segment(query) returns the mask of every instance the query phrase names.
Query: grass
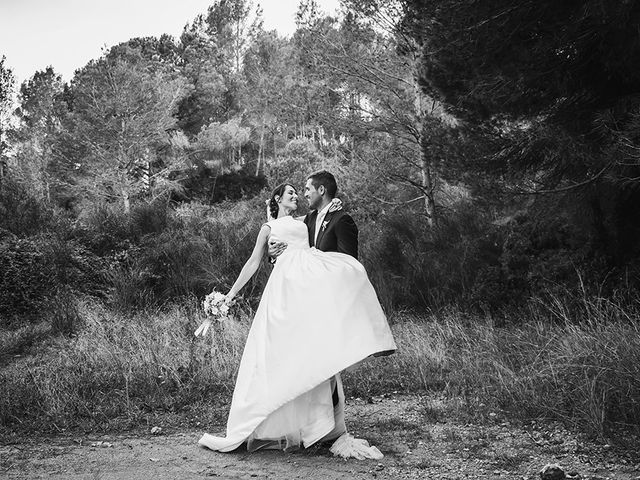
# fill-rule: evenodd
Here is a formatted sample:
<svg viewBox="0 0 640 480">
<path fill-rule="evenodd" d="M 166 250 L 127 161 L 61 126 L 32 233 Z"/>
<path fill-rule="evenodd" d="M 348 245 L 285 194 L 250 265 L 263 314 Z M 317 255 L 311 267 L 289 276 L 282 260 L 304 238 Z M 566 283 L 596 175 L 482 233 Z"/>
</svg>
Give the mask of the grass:
<svg viewBox="0 0 640 480">
<path fill-rule="evenodd" d="M 400 351 L 389 357 L 375 358 L 343 376 L 348 395 L 361 396 L 392 392 L 434 392 L 456 399 L 461 411 L 473 412 L 476 421 L 487 421 L 489 412 L 502 409 L 524 418 L 545 417 L 561 419 L 587 432 L 603 436 L 625 426 L 640 426 L 640 332 L 630 311 L 625 316 L 614 306 L 601 302 L 582 323 L 564 322 L 548 310 L 534 309 L 520 325 L 497 329 L 489 318 L 467 318 L 454 311 L 424 316 L 397 314 L 390 319 Z M 0 366 L 0 382 L 3 386 L 0 407 L 0 425 L 14 429 L 47 428 L 54 431 L 68 428 L 99 429 L 126 428 L 144 423 L 152 413 L 167 412 L 178 415 L 192 415 L 197 404 L 223 417 L 233 389 L 234 377 L 251 320 L 248 312 L 241 312 L 239 320 L 218 324 L 212 338 L 195 340 L 192 333 L 202 319 L 196 307 L 188 305 L 128 316 L 115 313 L 94 302 L 77 304 L 80 325 L 74 336 L 40 337 L 43 333 L 34 328 L 0 334 L 3 362 Z M 21 356 L 3 355 L 21 346 L 27 349 Z"/>
<path fill-rule="evenodd" d="M 0 381 L 5 387 L 5 393 L 0 399 L 0 419 L 4 425 L 29 425 L 45 420 L 56 429 L 78 426 L 91 428 L 108 424 L 115 419 L 126 420 L 125 424 L 134 424 L 143 420 L 144 414 L 150 411 L 176 411 L 203 398 L 209 399 L 229 394 L 244 338 L 248 329 L 248 321 L 232 322 L 218 326 L 212 342 L 197 341 L 191 333 L 202 319 L 194 309 L 180 308 L 130 317 L 114 314 L 95 304 L 84 304 L 78 309 L 84 324 L 73 338 L 58 336 L 38 345 L 37 352 L 17 358 L 0 371 Z"/>
</svg>

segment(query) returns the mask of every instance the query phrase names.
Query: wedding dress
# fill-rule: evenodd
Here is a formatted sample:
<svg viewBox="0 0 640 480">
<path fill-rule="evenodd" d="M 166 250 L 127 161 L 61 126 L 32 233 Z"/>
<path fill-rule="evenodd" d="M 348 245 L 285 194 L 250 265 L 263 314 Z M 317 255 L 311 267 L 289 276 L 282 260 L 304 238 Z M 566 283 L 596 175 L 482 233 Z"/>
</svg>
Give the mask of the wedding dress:
<svg viewBox="0 0 640 480">
<path fill-rule="evenodd" d="M 204 434 L 199 441 L 200 446 L 224 452 L 233 450 L 246 441 L 249 451 L 261 448 L 288 448 L 300 445 L 307 447 L 321 440 L 347 440 L 347 451 L 362 444 L 355 444 L 347 433 L 344 423 L 344 397 L 339 372 L 374 354 L 391 353 L 396 347 L 385 316 L 363 266 L 351 256 L 335 252 L 323 252 L 309 246 L 307 229 L 304 223 L 288 216 L 267 222 L 271 229 L 270 236 L 288 244 L 286 250 L 279 256 L 265 288 L 248 336 L 240 365 L 227 424 L 226 438 Z M 380 452 L 373 447 L 372 458 L 379 458 Z M 334 407 L 334 388 L 339 401 Z"/>
</svg>

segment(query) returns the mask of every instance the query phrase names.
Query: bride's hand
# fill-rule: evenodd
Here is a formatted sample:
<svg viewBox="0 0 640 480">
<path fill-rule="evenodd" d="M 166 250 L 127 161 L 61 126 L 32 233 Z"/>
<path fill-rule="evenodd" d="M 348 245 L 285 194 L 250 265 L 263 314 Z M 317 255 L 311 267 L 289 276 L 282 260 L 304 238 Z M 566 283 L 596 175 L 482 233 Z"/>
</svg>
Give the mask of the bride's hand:
<svg viewBox="0 0 640 480">
<path fill-rule="evenodd" d="M 233 295 L 230 293 L 228 293 L 223 301 L 224 304 L 228 307 L 229 307 L 234 303 L 234 299 L 235 295 Z"/>
<path fill-rule="evenodd" d="M 328 213 L 339 211 L 343 209 L 343 204 L 342 200 L 338 198 L 333 198 L 330 204 L 331 205 L 329 208 Z"/>
</svg>

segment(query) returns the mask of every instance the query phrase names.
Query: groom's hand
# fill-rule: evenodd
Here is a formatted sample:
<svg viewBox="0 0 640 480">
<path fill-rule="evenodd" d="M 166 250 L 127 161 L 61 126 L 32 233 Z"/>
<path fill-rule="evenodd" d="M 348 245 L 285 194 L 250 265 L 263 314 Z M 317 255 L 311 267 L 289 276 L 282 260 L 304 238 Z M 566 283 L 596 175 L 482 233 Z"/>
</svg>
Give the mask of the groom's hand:
<svg viewBox="0 0 640 480">
<path fill-rule="evenodd" d="M 282 254 L 287 247 L 287 243 L 273 239 L 268 241 L 268 256 L 273 259 L 277 258 L 278 256 Z"/>
<path fill-rule="evenodd" d="M 332 213 L 343 209 L 343 203 L 341 199 L 337 198 L 333 198 L 330 203 L 330 207 L 329 208 L 328 213 Z"/>
</svg>

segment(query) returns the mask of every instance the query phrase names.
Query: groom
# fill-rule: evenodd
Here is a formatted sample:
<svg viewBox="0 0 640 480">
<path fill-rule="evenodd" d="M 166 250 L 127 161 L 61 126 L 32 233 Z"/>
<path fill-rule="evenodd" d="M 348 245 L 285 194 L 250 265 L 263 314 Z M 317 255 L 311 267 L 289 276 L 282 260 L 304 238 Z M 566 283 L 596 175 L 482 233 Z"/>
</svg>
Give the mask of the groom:
<svg viewBox="0 0 640 480">
<path fill-rule="evenodd" d="M 304 195 L 307 200 L 312 211 L 304 217 L 304 222 L 307 226 L 310 246 L 314 247 L 322 251 L 345 253 L 357 259 L 358 255 L 358 229 L 351 216 L 341 210 L 330 212 L 331 202 L 335 197 L 337 192 L 337 184 L 334 176 L 325 169 L 308 175 L 304 190 Z M 275 241 L 269 243 L 268 256 L 274 259 L 283 252 L 287 244 Z"/>
</svg>

